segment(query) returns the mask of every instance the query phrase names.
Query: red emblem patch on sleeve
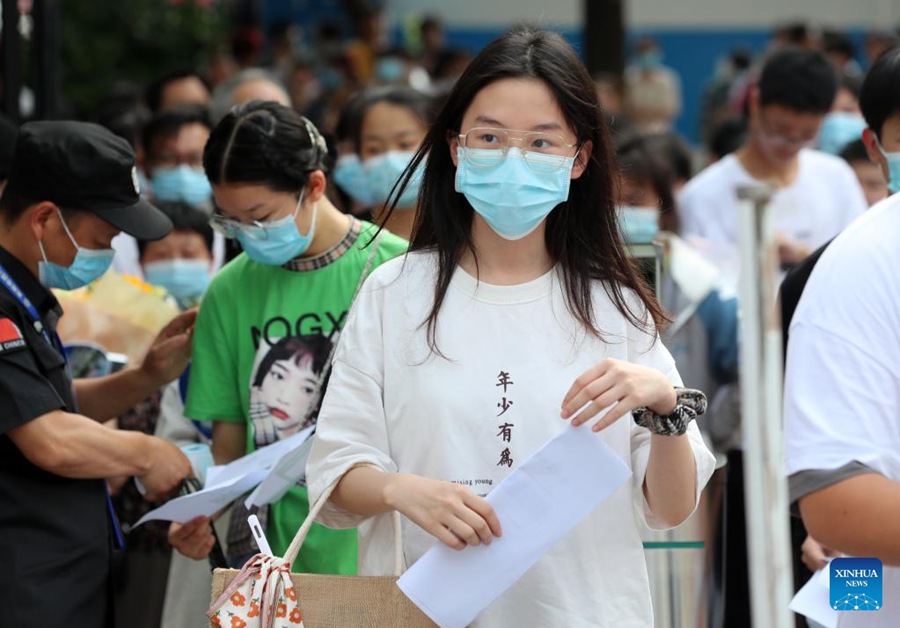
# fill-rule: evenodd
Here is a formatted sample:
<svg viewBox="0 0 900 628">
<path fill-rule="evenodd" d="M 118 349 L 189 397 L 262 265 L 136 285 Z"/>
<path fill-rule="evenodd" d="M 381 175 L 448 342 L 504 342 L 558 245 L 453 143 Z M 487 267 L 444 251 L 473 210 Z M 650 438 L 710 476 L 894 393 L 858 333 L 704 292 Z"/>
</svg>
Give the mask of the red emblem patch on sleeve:
<svg viewBox="0 0 900 628">
<path fill-rule="evenodd" d="M 7 351 L 24 348 L 26 344 L 23 334 L 16 324 L 11 320 L 7 318 L 0 318 L 0 353 Z"/>
</svg>

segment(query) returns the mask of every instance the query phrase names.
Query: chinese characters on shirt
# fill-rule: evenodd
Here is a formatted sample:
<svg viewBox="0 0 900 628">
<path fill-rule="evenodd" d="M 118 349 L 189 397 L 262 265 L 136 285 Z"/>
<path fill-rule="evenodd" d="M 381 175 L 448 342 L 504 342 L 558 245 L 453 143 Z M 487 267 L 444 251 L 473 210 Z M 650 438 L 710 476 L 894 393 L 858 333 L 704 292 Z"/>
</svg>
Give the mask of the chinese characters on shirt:
<svg viewBox="0 0 900 628">
<path fill-rule="evenodd" d="M 504 466 L 511 468 L 514 462 L 509 445 L 512 440 L 514 424 L 509 420 L 505 420 L 502 424 L 498 425 L 498 430 L 497 437 L 500 438 L 501 442 L 508 445 L 501 452 L 499 461 L 496 466 Z M 496 404 L 500 411 L 497 417 L 503 416 L 512 409 L 514 403 L 509 395 L 509 389 L 515 384 L 509 373 L 501 370 L 497 378 L 497 382 L 494 386 L 502 388 L 502 396 L 501 401 Z"/>
</svg>

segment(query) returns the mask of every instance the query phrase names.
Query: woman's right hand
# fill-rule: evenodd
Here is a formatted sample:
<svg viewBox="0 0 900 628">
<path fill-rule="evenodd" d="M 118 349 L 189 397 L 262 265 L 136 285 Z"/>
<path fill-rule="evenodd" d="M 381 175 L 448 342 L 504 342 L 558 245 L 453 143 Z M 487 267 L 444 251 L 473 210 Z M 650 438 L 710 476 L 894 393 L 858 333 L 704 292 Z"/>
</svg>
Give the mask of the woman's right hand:
<svg viewBox="0 0 900 628">
<path fill-rule="evenodd" d="M 477 496 L 464 486 L 409 474 L 395 474 L 384 490 L 385 503 L 405 516 L 427 532 L 451 548 L 461 550 L 470 545 L 490 544 L 492 538 L 501 536 L 500 524 L 493 509 L 484 499 Z"/>
</svg>

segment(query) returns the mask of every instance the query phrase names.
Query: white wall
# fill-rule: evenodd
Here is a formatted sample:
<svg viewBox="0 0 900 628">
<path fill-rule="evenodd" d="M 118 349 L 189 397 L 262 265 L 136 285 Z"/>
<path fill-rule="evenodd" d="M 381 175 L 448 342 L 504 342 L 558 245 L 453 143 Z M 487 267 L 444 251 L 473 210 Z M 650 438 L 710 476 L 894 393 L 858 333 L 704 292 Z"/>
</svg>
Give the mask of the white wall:
<svg viewBox="0 0 900 628">
<path fill-rule="evenodd" d="M 627 12 L 629 24 L 637 27 L 654 26 L 695 28 L 726 27 L 744 28 L 768 27 L 773 24 L 800 18 L 810 20 L 823 25 L 870 27 L 890 27 L 900 22 L 900 0 L 624 0 L 628 7 Z"/>
<path fill-rule="evenodd" d="M 799 18 L 846 27 L 892 27 L 900 22 L 900 0 L 624 0 L 629 27 L 718 28 L 740 28 L 769 27 L 773 24 Z M 589 0 L 388 0 L 390 17 L 394 20 L 408 13 L 433 13 L 442 17 L 448 25 L 457 27 L 502 28 L 521 20 L 535 21 L 543 24 L 576 28 L 582 23 L 582 3 Z"/>
<path fill-rule="evenodd" d="M 582 0 L 388 0 L 389 16 L 394 19 L 407 13 L 427 13 L 439 15 L 448 25 L 484 28 L 503 28 L 520 21 L 525 20 L 549 25 L 576 26 L 582 22 Z"/>
</svg>

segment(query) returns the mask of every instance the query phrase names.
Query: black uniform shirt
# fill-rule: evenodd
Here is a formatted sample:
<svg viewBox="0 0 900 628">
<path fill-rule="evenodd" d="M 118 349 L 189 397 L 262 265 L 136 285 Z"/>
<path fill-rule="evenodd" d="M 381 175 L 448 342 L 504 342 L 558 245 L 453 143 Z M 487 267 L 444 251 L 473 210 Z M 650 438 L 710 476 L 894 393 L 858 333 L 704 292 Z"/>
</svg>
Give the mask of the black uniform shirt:
<svg viewBox="0 0 900 628">
<path fill-rule="evenodd" d="M 75 480 L 52 474 L 31 463 L 8 436 L 8 432 L 54 410 L 76 411 L 72 382 L 62 353 L 47 340 L 20 300 L 0 282 L 0 610 L 0 625 L 24 628 L 65 625 L 94 628 L 106 625 L 109 602 L 110 530 L 103 480 Z M 43 326 L 53 336 L 62 311 L 56 298 L 15 258 L 0 247 L 0 264 L 38 311 Z"/>
</svg>

